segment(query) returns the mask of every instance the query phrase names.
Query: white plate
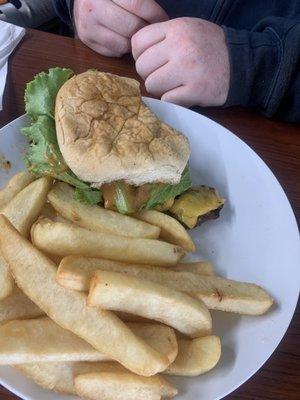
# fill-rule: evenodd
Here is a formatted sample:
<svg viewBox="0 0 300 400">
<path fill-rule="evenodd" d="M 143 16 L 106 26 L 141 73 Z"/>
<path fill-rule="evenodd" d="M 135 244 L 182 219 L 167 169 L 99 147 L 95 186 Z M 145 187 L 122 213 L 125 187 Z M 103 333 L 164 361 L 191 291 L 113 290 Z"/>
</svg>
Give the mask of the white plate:
<svg viewBox="0 0 300 400">
<path fill-rule="evenodd" d="M 214 400 L 220 399 L 238 387 L 256 372 L 271 355 L 281 340 L 293 316 L 299 292 L 300 282 L 300 245 L 298 229 L 291 207 L 279 183 L 266 165 L 247 145 L 226 129 L 205 117 L 181 107 L 151 99 L 146 99 L 147 103 L 160 118 L 188 136 L 192 150 L 190 165 L 194 184 L 206 184 L 217 187 L 227 201 L 219 220 L 208 222 L 193 231 L 193 236 L 197 244 L 198 255 L 213 262 L 218 274 L 234 279 L 258 283 L 267 289 L 276 300 L 276 305 L 267 315 L 259 317 L 245 317 L 217 312 L 213 312 L 214 333 L 221 336 L 223 345 L 221 361 L 214 370 L 197 378 L 171 378 L 181 391 L 178 400 L 193 400 L 197 399 Z M 7 173 L 0 171 L 0 186 L 4 185 L 5 181 L 16 172 L 23 169 L 22 152 L 26 144 L 18 129 L 26 123 L 25 117 L 21 117 L 0 130 L 0 150 L 3 156 L 12 162 L 12 169 Z M 70 397 L 62 396 L 43 390 L 9 367 L 0 367 L 0 382 L 22 398 L 33 400 L 65 399 Z"/>
</svg>

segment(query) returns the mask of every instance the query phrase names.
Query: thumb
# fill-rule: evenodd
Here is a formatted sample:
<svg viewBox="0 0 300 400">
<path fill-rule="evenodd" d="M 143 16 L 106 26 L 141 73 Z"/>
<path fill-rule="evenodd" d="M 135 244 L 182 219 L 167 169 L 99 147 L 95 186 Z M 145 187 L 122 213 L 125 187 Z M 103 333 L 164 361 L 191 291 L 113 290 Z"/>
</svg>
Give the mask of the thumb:
<svg viewBox="0 0 300 400">
<path fill-rule="evenodd" d="M 169 18 L 163 8 L 158 4 L 157 4 L 155 0 L 113 0 L 114 4 L 115 3 L 124 9 L 141 18 L 149 23 L 153 23 L 162 22 L 168 20 Z"/>
</svg>

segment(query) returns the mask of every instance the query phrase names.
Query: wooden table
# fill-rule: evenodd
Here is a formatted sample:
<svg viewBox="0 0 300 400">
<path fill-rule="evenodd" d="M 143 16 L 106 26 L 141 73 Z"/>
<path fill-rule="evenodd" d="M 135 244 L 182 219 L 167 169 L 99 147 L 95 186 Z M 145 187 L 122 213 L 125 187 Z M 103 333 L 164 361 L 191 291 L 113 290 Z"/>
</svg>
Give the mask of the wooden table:
<svg viewBox="0 0 300 400">
<path fill-rule="evenodd" d="M 25 84 L 32 79 L 35 74 L 50 67 L 59 66 L 70 67 L 77 73 L 92 68 L 137 78 L 133 62 L 129 56 L 120 60 L 101 57 L 76 40 L 31 30 L 28 30 L 24 39 L 11 58 L 6 93 L 4 99 L 4 111 L 0 112 L 0 127 L 20 115 L 24 112 L 23 96 Z M 300 217 L 300 125 L 272 121 L 264 118 L 254 112 L 237 108 L 227 109 L 209 109 L 203 110 L 204 114 L 231 130 L 247 143 L 257 152 L 273 171 L 286 192 L 293 207 L 299 224 Z M 300 315 L 298 306 L 296 313 L 287 333 L 278 348 L 261 370 L 254 375 L 249 381 L 225 399 L 230 400 L 300 400 Z M 0 387 L 0 400 L 17 399 L 11 394 L 5 389 Z M 143 88 L 143 94 L 147 94 Z"/>
</svg>

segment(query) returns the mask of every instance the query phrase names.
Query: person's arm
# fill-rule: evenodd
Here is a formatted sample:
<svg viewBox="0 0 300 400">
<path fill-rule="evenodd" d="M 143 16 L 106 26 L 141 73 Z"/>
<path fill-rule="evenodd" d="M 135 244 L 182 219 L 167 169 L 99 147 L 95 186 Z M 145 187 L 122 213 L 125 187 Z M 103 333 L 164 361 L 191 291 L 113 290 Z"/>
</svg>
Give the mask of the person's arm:
<svg viewBox="0 0 300 400">
<path fill-rule="evenodd" d="M 53 3 L 56 11 L 57 16 L 67 25 L 71 28 L 73 28 L 73 6 L 74 0 L 52 0 Z"/>
<path fill-rule="evenodd" d="M 164 10 L 157 4 L 155 0 L 113 0 L 54 0 L 57 13 L 66 24 L 72 25 L 77 37 L 84 43 L 98 53 L 110 57 L 119 57 L 131 51 L 131 45 L 130 41 L 133 34 L 148 24 L 166 20 L 169 18 Z"/>
<path fill-rule="evenodd" d="M 274 117 L 295 122 L 300 122 L 300 16 L 295 16 L 292 20 L 278 17 L 269 17 L 259 22 L 252 31 L 239 30 L 223 27 L 229 52 L 230 68 L 230 81 L 228 97 L 224 106 L 240 105 L 256 109 L 267 117 Z"/>
<path fill-rule="evenodd" d="M 37 28 L 44 24 L 46 24 L 55 18 L 56 14 L 52 3 L 47 0 L 22 0 L 19 5 L 15 2 L 0 1 L 0 20 L 14 24 L 20 26 L 30 28 Z"/>
</svg>

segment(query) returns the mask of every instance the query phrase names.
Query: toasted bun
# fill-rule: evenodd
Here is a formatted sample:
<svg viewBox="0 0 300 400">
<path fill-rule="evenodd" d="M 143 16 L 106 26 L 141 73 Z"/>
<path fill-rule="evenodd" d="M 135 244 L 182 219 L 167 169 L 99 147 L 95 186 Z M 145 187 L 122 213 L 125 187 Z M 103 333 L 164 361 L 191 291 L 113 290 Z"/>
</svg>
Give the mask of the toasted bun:
<svg viewBox="0 0 300 400">
<path fill-rule="evenodd" d="M 139 185 L 152 182 L 163 182 L 173 184 L 179 183 L 182 172 L 188 160 L 190 152 L 187 138 L 159 120 L 146 106 L 142 101 L 140 92 L 139 83 L 135 80 L 93 70 L 89 70 L 70 79 L 62 86 L 57 95 L 55 115 L 57 136 L 60 149 L 65 160 L 72 171 L 83 181 L 90 182 L 96 187 L 102 184 L 118 180 L 124 180 L 130 184 Z"/>
</svg>

